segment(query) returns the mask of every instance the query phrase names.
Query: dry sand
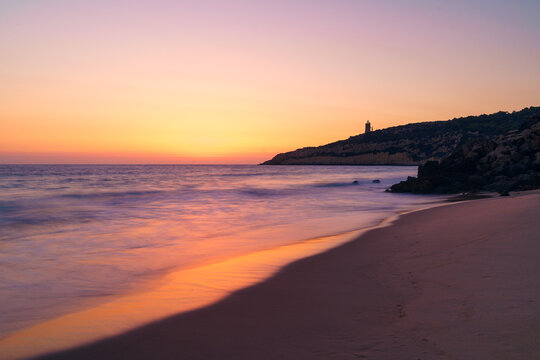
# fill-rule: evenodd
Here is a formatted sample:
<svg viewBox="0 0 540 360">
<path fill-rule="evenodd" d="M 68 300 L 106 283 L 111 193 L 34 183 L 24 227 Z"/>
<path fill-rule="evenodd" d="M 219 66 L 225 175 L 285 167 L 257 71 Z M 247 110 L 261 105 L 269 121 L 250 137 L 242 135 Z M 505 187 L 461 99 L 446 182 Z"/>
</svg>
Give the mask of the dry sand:
<svg viewBox="0 0 540 360">
<path fill-rule="evenodd" d="M 436 208 L 404 215 L 392 226 L 371 231 L 356 240 L 322 254 L 295 262 L 267 281 L 240 291 L 211 306 L 169 318 L 94 344 L 50 356 L 51 359 L 387 359 L 540 359 L 540 194 L 530 194 L 525 196 L 479 200 Z"/>
</svg>

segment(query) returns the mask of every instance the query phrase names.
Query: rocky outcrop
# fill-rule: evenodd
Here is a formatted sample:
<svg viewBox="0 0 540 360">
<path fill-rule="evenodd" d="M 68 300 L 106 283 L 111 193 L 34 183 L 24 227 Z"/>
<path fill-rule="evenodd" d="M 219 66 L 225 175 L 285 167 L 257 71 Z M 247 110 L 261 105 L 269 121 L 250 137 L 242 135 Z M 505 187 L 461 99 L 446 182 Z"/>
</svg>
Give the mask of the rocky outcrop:
<svg viewBox="0 0 540 360">
<path fill-rule="evenodd" d="M 534 189 L 540 187 L 540 116 L 536 116 L 524 123 L 519 130 L 514 130 L 493 139 L 489 138 L 470 140 L 461 146 L 449 156 L 440 162 L 436 161 L 429 161 L 418 168 L 418 177 L 410 177 L 406 180 L 392 186 L 390 190 L 394 192 L 433 193 L 453 193 L 483 190 L 505 193 L 509 191 Z"/>
<path fill-rule="evenodd" d="M 440 160 L 452 153 L 457 147 L 472 139 L 497 136 L 505 133 L 510 130 L 517 130 L 525 119 L 536 113 L 540 113 L 540 107 L 530 107 L 517 112 L 500 112 L 489 115 L 473 116 L 449 120 L 411 124 L 379 130 L 364 134 L 353 136 L 348 139 L 317 147 L 308 147 L 277 155 L 272 159 L 262 163 L 266 165 L 418 165 L 430 160 Z"/>
</svg>

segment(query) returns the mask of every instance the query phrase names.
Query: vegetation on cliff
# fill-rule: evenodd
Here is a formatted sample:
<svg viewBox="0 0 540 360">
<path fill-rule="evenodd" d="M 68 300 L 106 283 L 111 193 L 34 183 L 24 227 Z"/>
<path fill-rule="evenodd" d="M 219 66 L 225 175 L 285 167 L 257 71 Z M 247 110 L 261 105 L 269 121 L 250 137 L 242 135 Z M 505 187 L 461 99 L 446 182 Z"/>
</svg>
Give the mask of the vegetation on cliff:
<svg viewBox="0 0 540 360">
<path fill-rule="evenodd" d="M 418 168 L 418 177 L 411 177 L 391 187 L 391 192 L 434 193 L 453 193 L 475 191 L 479 190 L 496 191 L 503 193 L 515 190 L 528 190 L 540 187 L 540 116 L 536 115 L 528 121 L 524 122 L 519 130 L 513 130 L 496 138 L 486 138 L 471 140 L 462 145 L 449 156 L 440 162 L 436 161 L 429 161 Z"/>
<path fill-rule="evenodd" d="M 472 116 L 443 121 L 417 123 L 393 127 L 353 136 L 348 139 L 317 147 L 308 147 L 285 153 L 278 154 L 274 158 L 263 163 L 263 165 L 409 165 L 419 165 L 430 160 L 441 160 L 450 154 L 461 145 L 473 139 L 498 136 L 512 130 L 518 130 L 523 122 L 535 114 L 540 113 L 540 107 L 531 107 L 515 112 L 500 112 L 489 115 Z"/>
</svg>

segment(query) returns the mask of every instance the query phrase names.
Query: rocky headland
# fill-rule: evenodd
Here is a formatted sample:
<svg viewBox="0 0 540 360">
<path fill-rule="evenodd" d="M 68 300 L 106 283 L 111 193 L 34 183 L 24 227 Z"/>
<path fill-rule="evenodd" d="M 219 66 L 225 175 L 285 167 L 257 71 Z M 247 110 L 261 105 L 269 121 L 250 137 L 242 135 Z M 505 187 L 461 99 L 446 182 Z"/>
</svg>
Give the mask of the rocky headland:
<svg viewBox="0 0 540 360">
<path fill-rule="evenodd" d="M 440 161 L 449 155 L 460 146 L 472 140 L 490 137 L 496 137 L 512 130 L 518 130 L 523 122 L 532 115 L 540 113 L 540 107 L 529 107 L 520 111 L 508 112 L 499 112 L 489 115 L 472 116 L 452 119 L 453 120 L 416 123 L 393 127 L 353 136 L 347 139 L 316 147 L 308 147 L 276 155 L 273 159 L 266 161 L 262 165 L 419 165 L 431 160 Z"/>
<path fill-rule="evenodd" d="M 535 115 L 523 123 L 520 128 L 494 138 L 489 137 L 469 140 L 457 148 L 452 154 L 440 161 L 428 161 L 423 165 L 419 166 L 417 177 L 410 177 L 406 180 L 392 186 L 390 191 L 395 192 L 428 193 L 455 193 L 477 191 L 499 192 L 505 194 L 510 191 L 535 189 L 540 187 L 540 115 Z"/>
</svg>

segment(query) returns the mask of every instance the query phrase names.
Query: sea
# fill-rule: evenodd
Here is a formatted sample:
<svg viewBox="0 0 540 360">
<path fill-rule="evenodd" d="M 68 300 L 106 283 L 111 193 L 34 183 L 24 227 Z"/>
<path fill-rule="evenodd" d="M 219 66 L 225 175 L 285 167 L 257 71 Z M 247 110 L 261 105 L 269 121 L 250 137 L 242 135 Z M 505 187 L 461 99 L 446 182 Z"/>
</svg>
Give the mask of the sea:
<svg viewBox="0 0 540 360">
<path fill-rule="evenodd" d="M 30 330 L 75 313 L 80 313 L 131 297 L 131 303 L 144 301 L 137 297 L 161 287 L 161 295 L 170 276 L 228 262 L 228 271 L 219 270 L 219 289 L 225 294 L 241 285 L 228 286 L 227 274 L 255 272 L 258 280 L 277 271 L 256 272 L 259 260 L 253 260 L 251 265 L 235 271 L 231 259 L 244 258 L 263 252 L 271 258 L 273 249 L 290 249 L 296 244 L 325 241 L 320 251 L 349 240 L 360 230 L 374 226 L 397 213 L 429 206 L 441 201 L 440 197 L 387 193 L 386 188 L 417 173 L 415 166 L 267 166 L 245 165 L 0 165 L 0 340 L 18 338 L 20 348 L 29 348 L 23 343 L 25 331 L 35 339 Z M 272 263 L 275 269 L 315 251 L 298 249 L 291 257 Z M 128 322 L 124 326 L 108 325 L 107 329 L 120 330 L 139 324 L 127 320 L 144 311 L 140 309 L 115 322 Z M 57 346 L 71 345 L 100 337 L 99 330 L 91 336 L 69 341 Z M 143 322 L 169 313 L 161 313 L 138 319 Z M 181 306 L 170 305 L 168 312 L 182 311 Z M 60 324 L 47 333 L 61 333 Z M 175 293 L 167 299 L 183 297 L 180 293 Z M 191 291 L 190 298 L 199 296 Z M 77 329 L 83 326 L 78 320 Z"/>
</svg>

